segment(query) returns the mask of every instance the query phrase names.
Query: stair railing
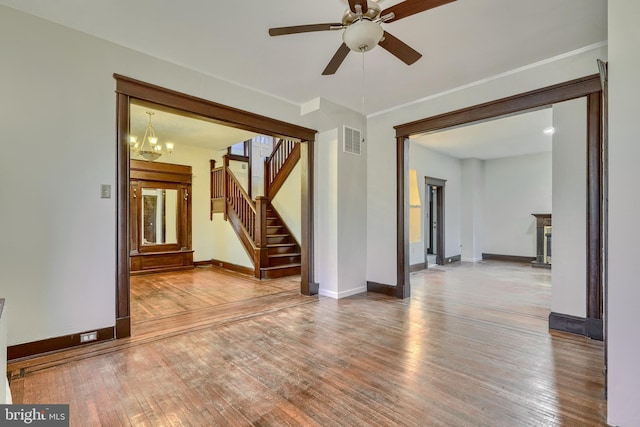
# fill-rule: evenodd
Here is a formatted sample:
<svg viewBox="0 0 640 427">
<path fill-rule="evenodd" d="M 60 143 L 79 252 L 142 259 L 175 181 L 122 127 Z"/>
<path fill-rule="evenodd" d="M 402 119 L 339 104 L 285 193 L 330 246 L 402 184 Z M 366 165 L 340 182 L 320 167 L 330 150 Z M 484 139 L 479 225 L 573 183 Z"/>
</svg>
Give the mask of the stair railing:
<svg viewBox="0 0 640 427">
<path fill-rule="evenodd" d="M 270 156 L 265 158 L 264 173 L 265 190 L 264 194 L 271 200 L 286 178 L 281 172 L 288 175 L 300 156 L 299 145 L 298 141 L 287 139 L 279 139 Z"/>
<path fill-rule="evenodd" d="M 261 278 L 261 268 L 268 266 L 267 228 L 266 211 L 269 204 L 269 199 L 261 196 L 257 197 L 255 202 L 251 199 L 247 193 L 242 187 L 233 173 L 227 165 L 225 169 L 226 183 L 225 187 L 227 214 L 247 251 L 252 255 L 254 267 L 254 274 L 256 278 Z"/>
<path fill-rule="evenodd" d="M 232 209 L 239 219 L 241 223 L 251 240 L 251 241 L 255 243 L 256 210 L 254 203 L 232 173 L 228 167 L 226 172 L 227 180 L 227 206 Z"/>
</svg>

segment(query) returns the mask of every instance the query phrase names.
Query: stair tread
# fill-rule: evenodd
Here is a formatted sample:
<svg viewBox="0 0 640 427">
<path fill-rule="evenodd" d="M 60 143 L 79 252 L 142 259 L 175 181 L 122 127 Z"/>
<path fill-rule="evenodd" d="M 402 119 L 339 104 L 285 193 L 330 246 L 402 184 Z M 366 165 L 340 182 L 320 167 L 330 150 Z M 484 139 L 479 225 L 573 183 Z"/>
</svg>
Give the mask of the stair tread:
<svg viewBox="0 0 640 427">
<path fill-rule="evenodd" d="M 277 244 L 267 244 L 267 247 L 270 248 L 281 247 L 292 246 L 296 246 L 296 244 L 294 243 L 279 243 Z"/>
<path fill-rule="evenodd" d="M 269 254 L 268 257 L 271 258 L 276 258 L 287 257 L 298 256 L 302 255 L 298 252 L 293 252 L 295 253 L 285 253 Z"/>
</svg>

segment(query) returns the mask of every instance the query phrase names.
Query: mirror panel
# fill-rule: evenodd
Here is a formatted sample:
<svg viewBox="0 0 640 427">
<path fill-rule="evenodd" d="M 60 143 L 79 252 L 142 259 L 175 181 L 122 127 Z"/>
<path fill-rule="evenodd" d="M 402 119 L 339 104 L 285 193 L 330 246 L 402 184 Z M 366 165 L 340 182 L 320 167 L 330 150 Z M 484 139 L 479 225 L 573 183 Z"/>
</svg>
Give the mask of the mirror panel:
<svg viewBox="0 0 640 427">
<path fill-rule="evenodd" d="M 141 243 L 143 246 L 165 244 L 177 244 L 178 190 L 174 189 L 154 188 L 142 188 L 142 211 L 140 216 L 142 235 Z"/>
</svg>

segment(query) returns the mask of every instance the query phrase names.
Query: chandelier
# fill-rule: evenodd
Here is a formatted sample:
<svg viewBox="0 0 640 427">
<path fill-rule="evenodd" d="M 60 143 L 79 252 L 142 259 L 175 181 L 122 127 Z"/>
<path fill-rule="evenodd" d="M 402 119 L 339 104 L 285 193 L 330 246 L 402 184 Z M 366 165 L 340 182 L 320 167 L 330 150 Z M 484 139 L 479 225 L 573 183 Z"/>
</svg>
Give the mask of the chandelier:
<svg viewBox="0 0 640 427">
<path fill-rule="evenodd" d="M 174 144 L 170 142 L 167 142 L 163 145 L 158 143 L 158 139 L 153 128 L 151 120 L 151 116 L 155 114 L 154 112 L 147 111 L 149 118 L 145 132 L 141 142 L 138 141 L 136 136 L 130 135 L 130 141 L 131 151 L 136 155 L 141 156 L 149 161 L 157 160 L 162 154 L 170 155 L 174 149 Z"/>
</svg>

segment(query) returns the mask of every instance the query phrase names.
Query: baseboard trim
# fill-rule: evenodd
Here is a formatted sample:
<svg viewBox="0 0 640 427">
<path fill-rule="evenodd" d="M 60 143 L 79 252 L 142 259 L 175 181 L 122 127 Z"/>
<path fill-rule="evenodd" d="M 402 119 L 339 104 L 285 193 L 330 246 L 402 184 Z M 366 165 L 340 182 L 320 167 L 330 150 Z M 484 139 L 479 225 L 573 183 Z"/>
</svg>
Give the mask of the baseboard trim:
<svg viewBox="0 0 640 427">
<path fill-rule="evenodd" d="M 482 253 L 482 260 L 493 260 L 513 262 L 524 263 L 529 263 L 532 261 L 536 260 L 536 256 L 522 256 L 508 255 L 500 254 Z"/>
<path fill-rule="evenodd" d="M 117 318 L 115 328 L 115 338 L 117 339 L 131 337 L 131 320 L 130 316 L 126 316 L 128 317 Z"/>
<path fill-rule="evenodd" d="M 212 266 L 213 264 L 213 260 L 206 260 L 204 261 L 194 261 L 193 265 L 195 266 L 193 267 L 203 267 Z"/>
<path fill-rule="evenodd" d="M 369 292 L 378 293 L 390 296 L 396 296 L 396 286 L 385 284 L 375 282 L 367 281 L 366 291 Z"/>
<path fill-rule="evenodd" d="M 602 319 L 584 318 L 570 315 L 551 312 L 549 316 L 549 329 L 560 331 L 583 336 L 596 340 L 603 341 L 603 323 Z"/>
<path fill-rule="evenodd" d="M 445 257 L 444 260 L 444 264 L 452 263 L 456 262 L 460 262 L 462 257 L 461 257 L 460 253 L 459 255 L 457 255 L 449 257 Z"/>
<path fill-rule="evenodd" d="M 427 264 L 426 262 L 422 262 L 420 263 L 414 264 L 410 266 L 410 272 L 414 272 L 426 269 L 427 268 Z"/>
<path fill-rule="evenodd" d="M 210 262 L 211 266 L 218 267 L 233 271 L 240 273 L 249 275 L 254 276 L 254 270 L 252 267 L 248 267 L 242 266 L 224 261 L 215 259 L 212 259 Z"/>
<path fill-rule="evenodd" d="M 12 361 L 18 359 L 39 355 L 50 352 L 62 350 L 80 346 L 88 345 L 103 341 L 113 340 L 115 327 L 108 327 L 95 330 L 91 330 L 83 332 L 36 341 L 7 347 L 7 359 Z M 86 343 L 80 343 L 80 337 L 82 333 L 97 331 L 97 340 Z"/>
<path fill-rule="evenodd" d="M 356 288 L 340 292 L 331 291 L 322 289 L 319 289 L 319 295 L 329 297 L 335 299 L 339 299 L 363 293 L 367 291 L 367 287 L 364 286 Z"/>
</svg>

